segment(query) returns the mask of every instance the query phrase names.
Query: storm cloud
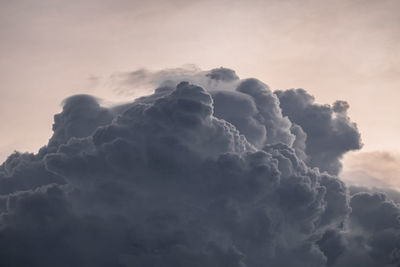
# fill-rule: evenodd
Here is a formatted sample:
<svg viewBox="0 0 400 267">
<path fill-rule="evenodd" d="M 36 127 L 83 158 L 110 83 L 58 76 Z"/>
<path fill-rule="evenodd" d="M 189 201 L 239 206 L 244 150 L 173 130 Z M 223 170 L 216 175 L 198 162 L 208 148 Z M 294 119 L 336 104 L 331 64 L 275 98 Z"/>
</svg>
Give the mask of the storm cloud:
<svg viewBox="0 0 400 267">
<path fill-rule="evenodd" d="M 256 79 L 240 79 L 232 69 L 220 68 L 209 71 L 196 71 L 184 77 L 168 74 L 168 81 L 161 80 L 152 95 L 139 98 L 130 103 L 108 108 L 101 106 L 96 98 L 86 95 L 78 95 L 65 99 L 62 112 L 54 116 L 53 134 L 48 143 L 36 154 L 14 152 L 0 167 L 0 266 L 133 266 L 198 267 L 325 266 L 400 266 L 399 207 L 382 193 L 354 191 L 350 194 L 344 183 L 336 176 L 341 167 L 340 159 L 348 151 L 361 148 L 360 134 L 346 112 L 350 105 L 340 100 L 332 105 L 320 105 L 304 90 L 273 91 L 264 83 Z M 132 80 L 125 85 L 133 88 L 136 83 Z"/>
<path fill-rule="evenodd" d="M 352 150 L 356 150 L 362 147 L 360 136 L 355 123 L 351 122 L 347 115 L 348 103 L 344 101 L 336 101 L 333 106 L 316 104 L 313 96 L 309 95 L 304 89 L 293 89 L 284 91 L 276 91 L 284 115 L 289 117 L 290 121 L 301 126 L 307 135 L 305 151 L 308 156 L 308 162 L 310 166 L 317 167 L 321 170 L 337 175 L 342 167 L 340 160 L 345 153 Z"/>
</svg>

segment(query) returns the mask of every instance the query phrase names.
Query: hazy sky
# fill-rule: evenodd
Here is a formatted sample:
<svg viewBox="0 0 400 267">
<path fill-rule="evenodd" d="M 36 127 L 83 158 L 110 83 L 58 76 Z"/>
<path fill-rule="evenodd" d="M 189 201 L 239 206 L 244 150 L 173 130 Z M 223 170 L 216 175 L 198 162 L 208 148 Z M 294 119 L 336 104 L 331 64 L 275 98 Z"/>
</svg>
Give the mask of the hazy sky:
<svg viewBox="0 0 400 267">
<path fill-rule="evenodd" d="M 395 152 L 400 150 L 399 134 L 400 130 L 400 107 L 398 103 L 400 95 L 400 0 L 359 1 L 353 0 L 329 1 L 219 1 L 132 1 L 114 0 L 110 1 L 0 0 L 0 119 L 3 125 L 0 132 L 0 161 L 15 149 L 22 151 L 34 151 L 47 142 L 50 135 L 53 115 L 59 111 L 61 101 L 69 95 L 77 93 L 88 93 L 110 100 L 128 100 L 128 95 L 118 95 L 110 84 L 109 78 L 114 72 L 129 71 L 144 68 L 155 70 L 177 67 L 187 64 L 196 64 L 199 68 L 206 69 L 223 66 L 234 69 L 241 78 L 255 77 L 267 82 L 274 89 L 304 88 L 315 96 L 318 102 L 330 104 L 337 99 L 345 100 L 350 103 L 349 115 L 357 123 L 362 134 L 365 151 L 384 150 Z"/>
</svg>

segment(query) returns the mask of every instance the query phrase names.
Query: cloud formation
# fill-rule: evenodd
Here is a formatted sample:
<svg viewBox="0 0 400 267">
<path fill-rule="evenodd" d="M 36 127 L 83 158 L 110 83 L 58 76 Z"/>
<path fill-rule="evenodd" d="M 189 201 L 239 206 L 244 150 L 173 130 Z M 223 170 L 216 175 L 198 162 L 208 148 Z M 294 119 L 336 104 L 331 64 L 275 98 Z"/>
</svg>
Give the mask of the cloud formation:
<svg viewBox="0 0 400 267">
<path fill-rule="evenodd" d="M 61 113 L 54 116 L 53 137 L 37 154 L 13 153 L 0 167 L 0 265 L 7 266 L 175 266 L 236 266 L 240 267 L 277 266 L 399 266 L 399 207 L 382 194 L 357 192 L 350 195 L 344 183 L 335 175 L 340 168 L 340 159 L 345 152 L 360 148 L 360 136 L 355 125 L 346 115 L 347 103 L 338 101 L 332 106 L 315 104 L 312 97 L 302 90 L 272 92 L 267 85 L 256 79 L 240 80 L 233 70 L 220 68 L 194 74 L 185 81 L 177 81 L 180 77 L 161 83 L 153 94 L 123 105 L 104 108 L 91 96 L 79 95 L 68 98 Z"/>
<path fill-rule="evenodd" d="M 298 125 L 303 129 L 307 136 L 305 149 L 308 156 L 308 162 L 310 166 L 317 167 L 321 170 L 334 174 L 338 174 L 342 167 L 340 160 L 345 153 L 352 150 L 359 150 L 362 146 L 360 136 L 355 123 L 351 122 L 347 115 L 348 103 L 344 101 L 336 101 L 333 106 L 315 104 L 313 96 L 309 95 L 304 89 L 293 89 L 284 91 L 276 91 L 284 115 L 288 116 L 290 120 Z"/>
</svg>

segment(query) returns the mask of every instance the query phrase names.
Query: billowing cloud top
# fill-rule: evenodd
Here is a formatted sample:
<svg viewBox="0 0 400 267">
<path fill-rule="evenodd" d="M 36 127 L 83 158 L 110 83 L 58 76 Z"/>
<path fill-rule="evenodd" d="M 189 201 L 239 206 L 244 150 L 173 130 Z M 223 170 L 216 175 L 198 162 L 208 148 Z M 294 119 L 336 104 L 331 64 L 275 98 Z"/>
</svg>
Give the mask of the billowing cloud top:
<svg viewBox="0 0 400 267">
<path fill-rule="evenodd" d="M 335 102 L 333 106 L 316 104 L 312 96 L 302 89 L 272 92 L 267 85 L 256 79 L 240 80 L 233 70 L 221 68 L 206 72 L 202 71 L 174 79 L 170 72 L 167 82 L 162 81 L 153 94 L 123 105 L 106 108 L 101 106 L 95 98 L 87 95 L 76 95 L 65 100 L 62 112 L 54 117 L 53 134 L 48 143 L 36 154 L 13 153 L 0 167 L 0 266 L 133 266 L 198 267 L 325 266 L 400 266 L 399 207 L 381 194 L 357 191 L 349 195 L 345 185 L 336 176 L 341 167 L 340 160 L 345 152 L 361 148 L 360 135 L 356 126 L 347 116 L 348 103 L 341 101 Z"/>
</svg>

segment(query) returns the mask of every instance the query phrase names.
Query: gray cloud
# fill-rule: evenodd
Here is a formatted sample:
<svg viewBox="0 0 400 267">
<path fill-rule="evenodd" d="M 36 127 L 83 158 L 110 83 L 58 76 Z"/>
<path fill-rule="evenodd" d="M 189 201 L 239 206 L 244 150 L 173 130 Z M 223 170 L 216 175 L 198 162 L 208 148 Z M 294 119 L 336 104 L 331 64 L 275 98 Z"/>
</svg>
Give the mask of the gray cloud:
<svg viewBox="0 0 400 267">
<path fill-rule="evenodd" d="M 351 122 L 346 112 L 350 105 L 344 101 L 338 101 L 333 104 L 333 107 L 328 105 L 321 105 L 314 103 L 314 97 L 310 95 L 303 89 L 292 89 L 284 91 L 277 91 L 275 92 L 279 98 L 283 114 L 289 117 L 290 121 L 296 123 L 303 129 L 307 136 L 306 143 L 306 153 L 308 156 L 308 163 L 312 166 L 320 168 L 320 170 L 334 174 L 338 174 L 342 167 L 340 160 L 346 152 L 360 149 L 362 146 L 360 134 L 355 123 Z"/>
<path fill-rule="evenodd" d="M 110 124 L 114 116 L 111 111 L 105 108 L 101 107 L 94 97 L 87 95 L 76 95 L 66 99 L 63 104 L 63 109 L 61 113 L 54 116 L 53 135 L 49 141 L 49 147 L 56 146 L 63 144 L 73 137 L 86 137 L 94 133 L 95 130 L 100 126 Z"/>
<path fill-rule="evenodd" d="M 257 267 L 262 266 L 382 266 L 397 263 L 398 207 L 380 194 L 354 192 L 350 195 L 344 183 L 335 176 L 308 166 L 317 152 L 307 149 L 314 144 L 310 137 L 333 143 L 338 142 L 339 152 L 319 164 L 323 167 L 336 163 L 344 152 L 355 148 L 354 143 L 343 143 L 341 137 L 349 135 L 359 137 L 359 133 L 346 115 L 347 104 L 338 101 L 333 108 L 302 101 L 311 97 L 305 93 L 292 95 L 291 101 L 297 105 L 300 118 L 309 111 L 323 119 L 305 123 L 299 119 L 293 122 L 282 96 L 284 92 L 274 93 L 263 83 L 255 79 L 239 80 L 230 69 L 217 69 L 209 72 L 200 72 L 191 78 L 200 81 L 203 87 L 184 81 L 174 84 L 161 82 L 154 94 L 123 105 L 107 108 L 101 107 L 95 98 L 85 95 L 74 96 L 65 100 L 63 111 L 55 116 L 54 133 L 48 144 L 36 154 L 12 154 L 0 168 L 0 264 L 6 266 L 215 266 Z M 214 85 L 209 90 L 205 87 L 207 83 Z M 319 125 L 311 128 L 312 122 Z"/>
<path fill-rule="evenodd" d="M 400 226 L 399 222 L 400 210 L 398 205 L 387 199 L 385 195 L 380 193 L 357 193 L 351 197 L 350 205 L 352 209 L 348 222 L 346 231 L 341 232 L 345 243 L 345 249 L 340 256 L 334 266 L 399 266 L 400 262 L 399 252 L 400 246 L 400 239 L 399 234 Z"/>
</svg>

